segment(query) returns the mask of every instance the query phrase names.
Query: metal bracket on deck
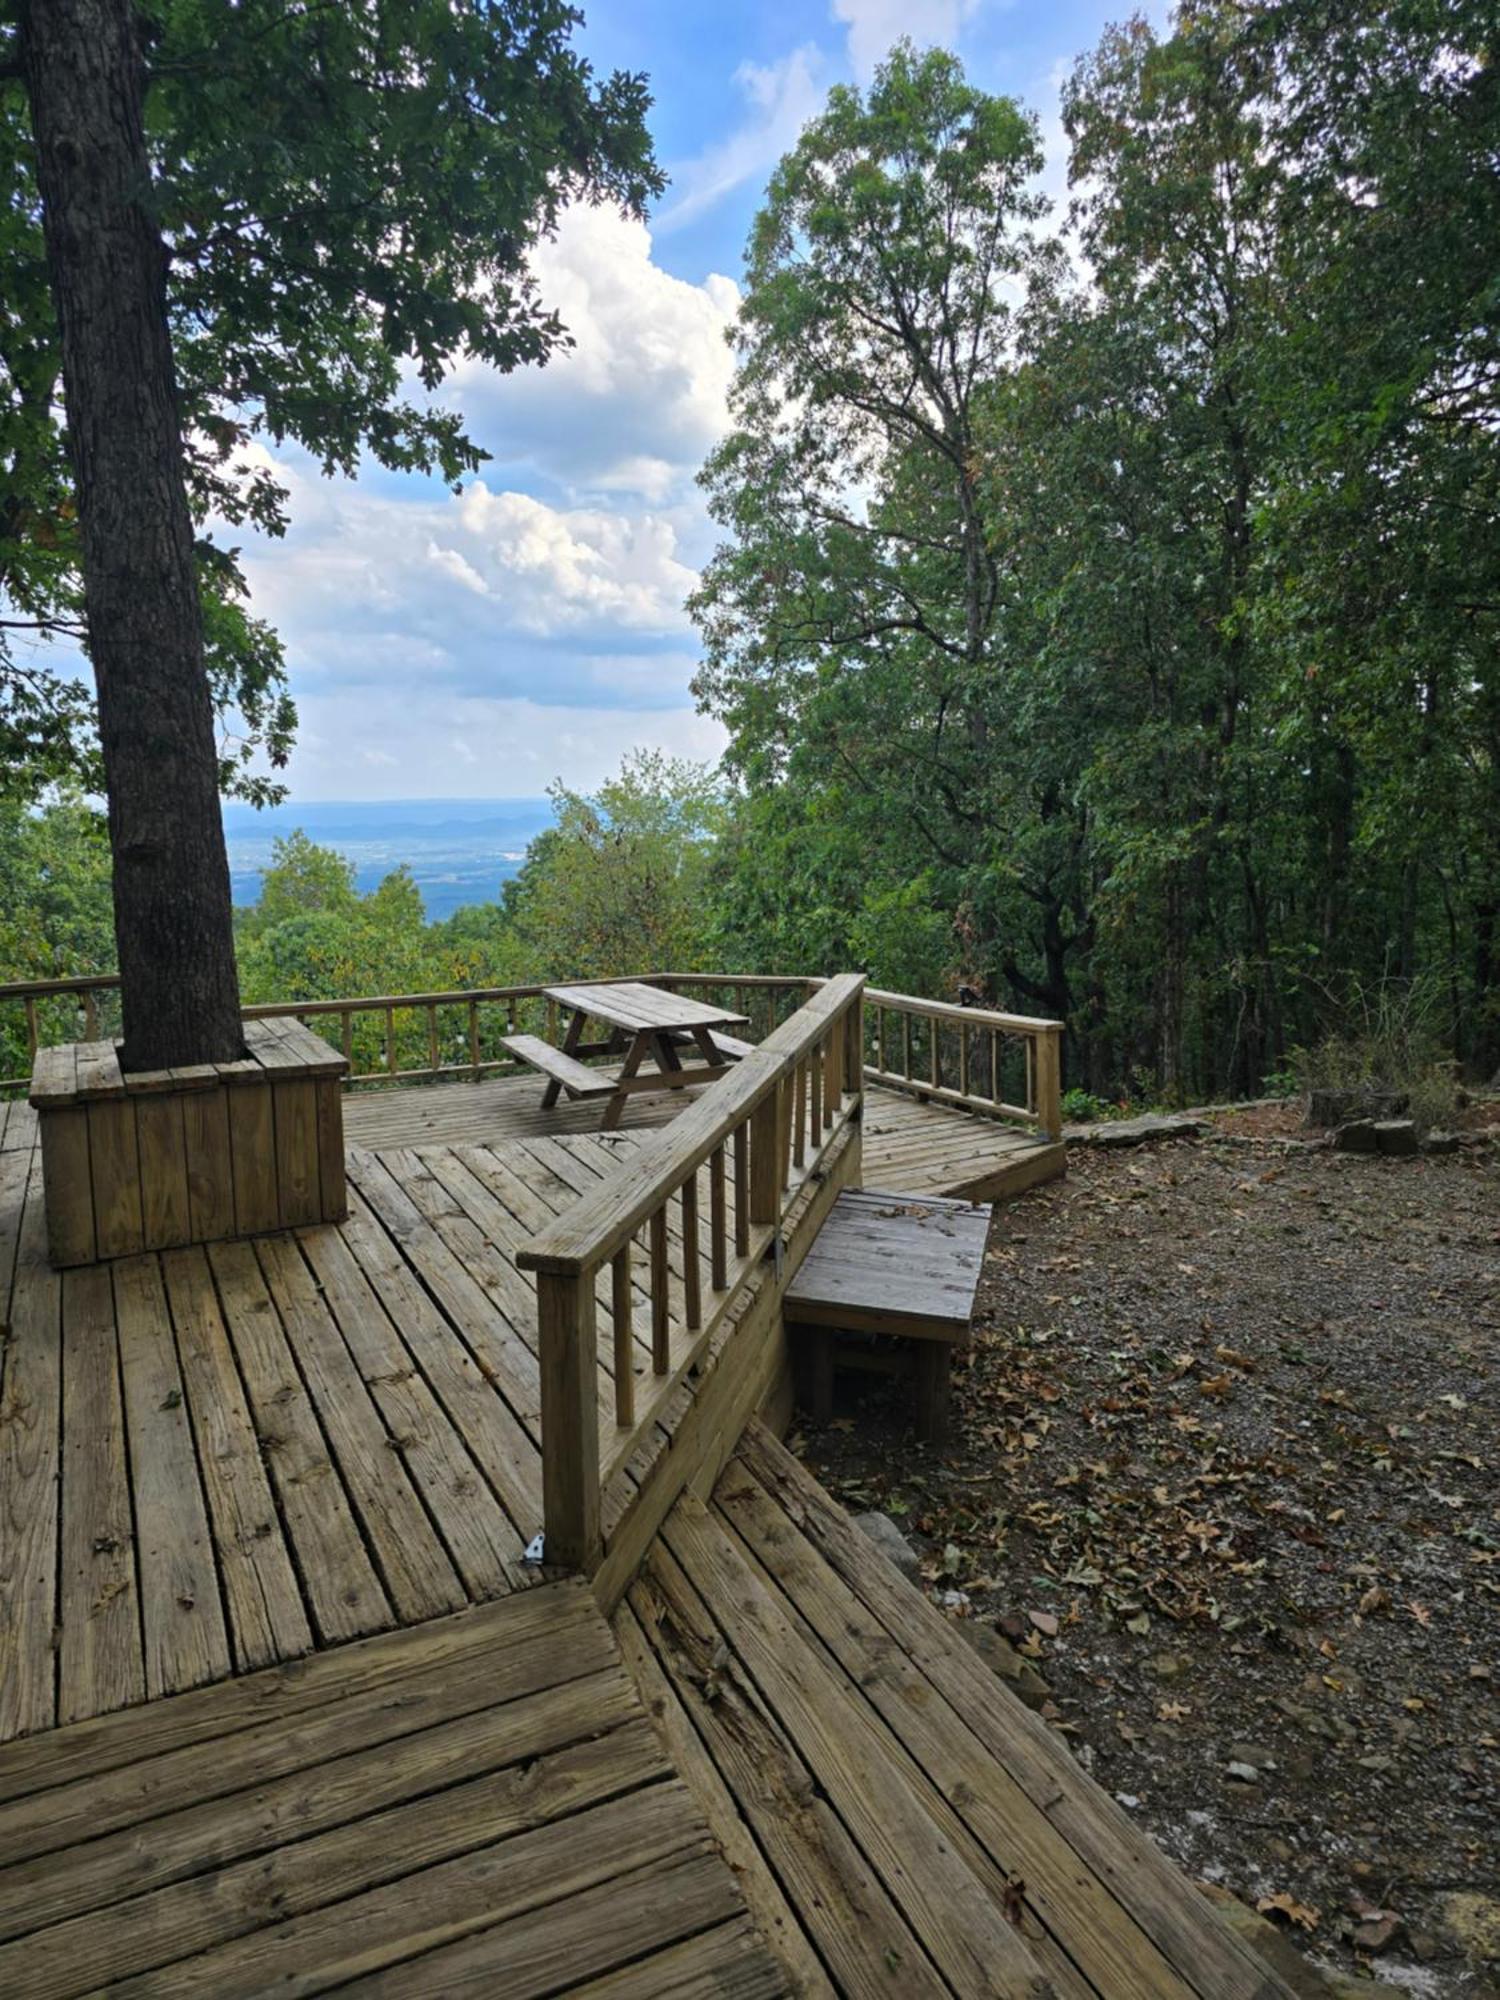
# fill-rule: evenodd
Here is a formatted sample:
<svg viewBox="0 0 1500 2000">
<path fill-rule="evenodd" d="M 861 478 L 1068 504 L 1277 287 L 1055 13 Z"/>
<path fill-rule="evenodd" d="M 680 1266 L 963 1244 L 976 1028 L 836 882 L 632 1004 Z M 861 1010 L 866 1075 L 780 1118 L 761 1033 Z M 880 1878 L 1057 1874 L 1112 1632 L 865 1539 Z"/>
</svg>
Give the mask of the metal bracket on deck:
<svg viewBox="0 0 1500 2000">
<path fill-rule="evenodd" d="M 522 1556 L 522 1561 L 529 1564 L 542 1564 L 545 1559 L 545 1536 L 543 1531 L 539 1531 L 525 1547 Z"/>
</svg>

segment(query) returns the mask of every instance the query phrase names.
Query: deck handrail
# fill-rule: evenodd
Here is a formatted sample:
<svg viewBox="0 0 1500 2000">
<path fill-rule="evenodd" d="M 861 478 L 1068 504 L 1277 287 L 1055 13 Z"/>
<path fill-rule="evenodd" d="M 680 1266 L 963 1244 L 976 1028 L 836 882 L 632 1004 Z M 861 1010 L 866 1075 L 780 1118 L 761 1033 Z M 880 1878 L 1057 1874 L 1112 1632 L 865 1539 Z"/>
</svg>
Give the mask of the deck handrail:
<svg viewBox="0 0 1500 2000">
<path fill-rule="evenodd" d="M 778 1233 L 789 1203 L 860 1109 L 863 974 L 843 974 L 829 980 L 707 1093 L 516 1253 L 516 1265 L 537 1275 L 546 1560 L 592 1572 L 601 1556 L 601 1498 L 678 1385 L 700 1358 L 744 1279 Z M 634 1246 L 643 1230 L 647 1237 L 644 1283 L 650 1302 L 650 1387 L 638 1404 L 635 1385 Z M 607 1265 L 614 1387 L 613 1422 L 601 1426 L 597 1403 L 599 1290 Z M 700 1247 L 700 1173 L 708 1173 L 709 1295 L 705 1302 Z"/>
<path fill-rule="evenodd" d="M 1061 1022 L 867 987 L 864 1070 L 867 1080 L 996 1117 L 1035 1126 L 1049 1140 L 1061 1138 Z M 559 1022 L 542 982 L 417 993 L 254 1003 L 244 1007 L 245 1018 L 338 1019 L 349 1084 L 380 1084 L 519 1074 L 520 1067 L 499 1040 L 531 1026 L 549 1040 L 557 1040 Z M 76 998 L 84 1040 L 100 1037 L 99 1000 L 118 989 L 117 973 L 0 984 L 0 1000 L 26 1009 L 28 1073 L 0 1079 L 0 1090 L 25 1089 L 40 1036 L 38 1004 Z M 763 996 L 762 1018 L 772 1024 L 788 1001 L 813 995 L 827 982 L 815 975 L 701 972 L 647 972 L 636 978 L 675 990 Z M 371 1015 L 384 1018 L 373 1050 L 367 1032 L 356 1045 L 355 1021 Z M 569 982 L 578 985 L 610 983 L 603 975 Z"/>
<path fill-rule="evenodd" d="M 557 1040 L 558 1010 L 545 996 L 552 981 L 456 988 L 442 991 L 248 1003 L 241 1008 L 245 1019 L 286 1018 L 339 1021 L 338 1045 L 349 1066 L 347 1084 L 380 1084 L 520 1074 L 523 1066 L 501 1048 L 500 1038 L 532 1026 L 548 1040 Z M 26 1089 L 38 1047 L 44 1040 L 38 1005 L 74 999 L 82 1021 L 69 1033 L 51 1038 L 95 1040 L 102 1036 L 100 1000 L 119 991 L 117 972 L 0 984 L 0 1008 L 9 1003 L 25 1010 L 26 1072 L 0 1078 L 0 1091 Z M 774 1021 L 777 1003 L 808 990 L 809 981 L 802 976 L 740 974 L 675 976 L 649 973 L 629 975 L 647 984 L 707 983 L 738 993 L 761 991 L 767 996 L 767 1017 Z M 353 1024 L 366 1016 L 384 1017 L 375 1059 L 361 1062 Z M 608 984 L 626 975 L 614 974 L 568 980 L 571 985 Z M 442 1011 L 460 1018 L 446 1030 L 439 1024 Z M 500 1010 L 498 1022 L 486 1022 L 486 1010 Z M 413 1049 L 423 1059 L 402 1062 Z"/>
</svg>

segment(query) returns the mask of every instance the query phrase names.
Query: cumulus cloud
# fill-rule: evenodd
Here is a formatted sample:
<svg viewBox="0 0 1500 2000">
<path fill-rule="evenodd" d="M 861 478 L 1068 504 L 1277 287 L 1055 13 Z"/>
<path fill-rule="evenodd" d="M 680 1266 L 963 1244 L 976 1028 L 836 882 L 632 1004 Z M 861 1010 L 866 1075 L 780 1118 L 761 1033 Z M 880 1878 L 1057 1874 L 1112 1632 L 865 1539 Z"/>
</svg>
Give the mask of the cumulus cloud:
<svg viewBox="0 0 1500 2000">
<path fill-rule="evenodd" d="M 545 368 L 503 377 L 479 363 L 462 363 L 438 392 L 493 459 L 458 496 L 429 481 L 376 475 L 331 483 L 296 449 L 249 454 L 289 486 L 290 531 L 283 541 L 251 541 L 242 552 L 255 610 L 281 633 L 302 720 L 290 778 L 301 797 L 423 796 L 481 789 L 532 791 L 558 773 L 572 783 L 597 782 L 634 743 L 654 743 L 683 754 L 717 754 L 723 733 L 693 712 L 687 688 L 699 654 L 684 607 L 711 534 L 694 475 L 725 429 L 733 356 L 725 337 L 740 300 L 729 277 L 683 281 L 654 262 L 649 229 L 607 208 L 575 207 L 535 258 L 541 293 L 567 325 L 574 344 Z"/>
<path fill-rule="evenodd" d="M 820 77 L 823 56 L 815 44 L 808 42 L 773 64 L 741 63 L 733 78 L 748 106 L 745 120 L 727 137 L 672 173 L 677 196 L 656 220 L 660 233 L 668 233 L 699 217 L 752 177 L 763 176 L 794 143 L 803 126 L 822 108 L 824 92 Z"/>
<path fill-rule="evenodd" d="M 533 261 L 542 296 L 561 317 L 574 343 L 543 367 L 505 378 L 478 362 L 461 363 L 445 384 L 441 399 L 462 411 L 472 436 L 502 465 L 529 462 L 547 478 L 582 492 L 633 493 L 656 505 L 685 488 L 726 426 L 726 398 L 734 361 L 724 335 L 739 306 L 739 290 L 730 278 L 712 273 L 697 285 L 673 276 L 654 262 L 648 227 L 609 208 L 577 206 L 565 214 L 555 239 L 542 245 Z"/>
</svg>

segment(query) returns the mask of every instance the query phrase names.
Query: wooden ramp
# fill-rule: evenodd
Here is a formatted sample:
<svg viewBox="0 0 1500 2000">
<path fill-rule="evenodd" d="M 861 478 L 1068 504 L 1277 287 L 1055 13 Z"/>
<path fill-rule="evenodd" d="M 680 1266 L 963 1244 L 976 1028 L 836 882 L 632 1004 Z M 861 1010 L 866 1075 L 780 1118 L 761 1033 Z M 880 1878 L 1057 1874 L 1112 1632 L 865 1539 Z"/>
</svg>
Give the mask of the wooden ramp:
<svg viewBox="0 0 1500 2000">
<path fill-rule="evenodd" d="M 503 1993 L 510 2000 L 574 1991 L 620 2000 L 712 1992 L 768 2000 L 789 1990 L 785 1974 L 755 1935 L 740 1891 L 689 1792 L 675 1775 L 586 1588 L 565 1582 L 313 1659 L 10 1744 L 0 1756 L 0 1993 L 50 2000 L 97 1990 L 154 1996 L 349 1993 L 391 1996 Z"/>
<path fill-rule="evenodd" d="M 797 1462 L 759 1426 L 751 1426 L 707 1506 L 684 1496 L 615 1621 L 621 1647 L 672 1756 L 735 1870 L 752 1913 L 806 1995 L 1092 1996 L 1106 2000 L 1283 2000 L 1290 1992 L 1073 1760 L 1062 1740 L 1009 1693 L 935 1609 L 880 1556 Z"/>
</svg>

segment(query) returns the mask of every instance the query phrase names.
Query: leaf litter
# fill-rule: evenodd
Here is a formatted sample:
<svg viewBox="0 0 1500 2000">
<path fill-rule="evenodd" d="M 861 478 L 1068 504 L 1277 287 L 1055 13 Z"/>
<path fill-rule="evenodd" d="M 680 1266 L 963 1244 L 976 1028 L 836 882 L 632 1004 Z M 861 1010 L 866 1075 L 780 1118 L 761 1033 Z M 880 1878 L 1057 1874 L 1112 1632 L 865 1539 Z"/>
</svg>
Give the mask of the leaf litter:
<svg viewBox="0 0 1500 2000">
<path fill-rule="evenodd" d="M 851 1508 L 889 1511 L 920 1552 L 923 1582 L 952 1615 L 994 1622 L 1047 1678 L 1047 1714 L 1095 1775 L 1190 1873 L 1225 1885 L 1324 1961 L 1467 1999 L 1490 1990 L 1462 1909 L 1500 1914 L 1495 1808 L 1500 1768 L 1492 1666 L 1500 1656 L 1500 1278 L 1494 1254 L 1500 1163 L 1493 1151 L 1419 1160 L 1371 1160 L 1307 1148 L 1257 1171 L 1253 1145 L 1203 1143 L 1124 1154 L 1072 1149 L 1067 1179 L 996 1210 L 968 1357 L 955 1362 L 953 1440 L 936 1450 L 911 1439 L 907 1390 L 841 1380 L 858 1415 L 801 1435 L 807 1460 Z"/>
</svg>

